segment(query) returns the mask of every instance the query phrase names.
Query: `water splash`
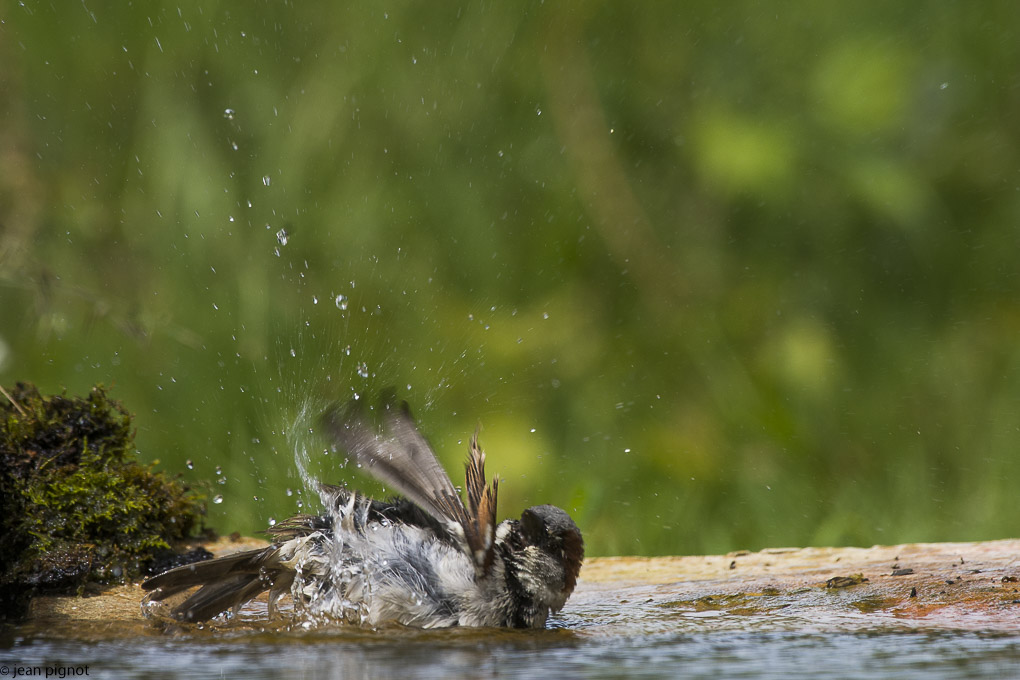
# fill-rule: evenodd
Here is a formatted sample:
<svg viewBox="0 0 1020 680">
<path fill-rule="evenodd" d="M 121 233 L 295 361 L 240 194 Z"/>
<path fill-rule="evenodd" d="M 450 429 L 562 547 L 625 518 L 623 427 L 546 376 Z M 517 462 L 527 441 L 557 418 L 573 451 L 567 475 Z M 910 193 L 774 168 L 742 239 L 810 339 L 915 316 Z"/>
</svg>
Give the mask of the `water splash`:
<svg viewBox="0 0 1020 680">
<path fill-rule="evenodd" d="M 300 402 L 296 412 L 286 432 L 287 442 L 294 455 L 294 460 L 304 489 L 314 496 L 320 495 L 320 482 L 311 471 L 313 462 L 312 441 L 319 416 L 325 409 L 325 405 L 309 396 L 305 396 Z"/>
</svg>

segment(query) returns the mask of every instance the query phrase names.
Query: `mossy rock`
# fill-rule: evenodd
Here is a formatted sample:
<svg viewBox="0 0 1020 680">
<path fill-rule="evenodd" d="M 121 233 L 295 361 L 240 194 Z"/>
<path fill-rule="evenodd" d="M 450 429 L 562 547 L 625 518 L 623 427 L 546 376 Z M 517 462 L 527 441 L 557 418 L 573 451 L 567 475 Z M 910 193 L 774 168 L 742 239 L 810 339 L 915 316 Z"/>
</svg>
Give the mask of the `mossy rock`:
<svg viewBox="0 0 1020 680">
<path fill-rule="evenodd" d="M 137 577 L 151 564 L 198 530 L 205 509 L 201 498 L 181 482 L 136 462 L 131 416 L 100 387 L 93 388 L 86 398 L 41 395 L 33 385 L 20 383 L 0 397 L 0 616 L 19 616 L 32 592 L 80 593 L 90 584 L 107 584 Z"/>
</svg>

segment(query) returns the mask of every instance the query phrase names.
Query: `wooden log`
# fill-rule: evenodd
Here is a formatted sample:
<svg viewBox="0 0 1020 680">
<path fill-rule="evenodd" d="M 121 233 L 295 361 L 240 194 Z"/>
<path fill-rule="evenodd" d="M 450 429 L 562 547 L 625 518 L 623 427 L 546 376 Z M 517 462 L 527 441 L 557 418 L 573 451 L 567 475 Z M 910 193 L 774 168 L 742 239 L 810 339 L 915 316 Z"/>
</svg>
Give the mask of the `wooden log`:
<svg viewBox="0 0 1020 680">
<path fill-rule="evenodd" d="M 864 548 L 780 548 L 713 556 L 589 558 L 585 563 L 577 589 L 558 619 L 561 626 L 586 634 L 639 634 L 665 631 L 739 629 L 821 632 L 902 629 L 1020 631 L 1020 539 L 969 543 L 910 544 Z M 142 589 L 136 584 L 113 587 L 93 597 L 36 597 L 26 626 L 72 637 L 123 635 L 152 630 L 141 614 Z M 207 547 L 218 555 L 264 545 L 257 541 L 222 541 Z"/>
</svg>

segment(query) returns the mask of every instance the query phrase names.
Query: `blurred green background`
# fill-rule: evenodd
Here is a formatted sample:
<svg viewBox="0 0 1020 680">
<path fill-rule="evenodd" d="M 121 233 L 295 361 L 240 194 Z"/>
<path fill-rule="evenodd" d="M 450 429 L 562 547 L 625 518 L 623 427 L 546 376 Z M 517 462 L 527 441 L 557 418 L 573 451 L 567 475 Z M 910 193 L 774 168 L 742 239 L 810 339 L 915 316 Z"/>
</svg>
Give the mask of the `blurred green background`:
<svg viewBox="0 0 1020 680">
<path fill-rule="evenodd" d="M 480 422 L 490 471 L 501 473 L 501 516 L 547 501 L 569 509 L 585 533 L 589 554 L 694 554 L 785 545 L 869 544 L 1017 536 L 1020 459 L 1020 6 L 1015 3 L 482 3 L 96 2 L 52 4 L 26 1 L 0 4 L 0 384 L 33 380 L 42 390 L 81 393 L 101 382 L 135 415 L 140 456 L 207 488 L 213 527 L 251 533 L 309 503 L 298 467 L 329 480 L 362 483 L 310 429 L 324 404 L 396 385 L 458 481 L 468 436 Z"/>
</svg>

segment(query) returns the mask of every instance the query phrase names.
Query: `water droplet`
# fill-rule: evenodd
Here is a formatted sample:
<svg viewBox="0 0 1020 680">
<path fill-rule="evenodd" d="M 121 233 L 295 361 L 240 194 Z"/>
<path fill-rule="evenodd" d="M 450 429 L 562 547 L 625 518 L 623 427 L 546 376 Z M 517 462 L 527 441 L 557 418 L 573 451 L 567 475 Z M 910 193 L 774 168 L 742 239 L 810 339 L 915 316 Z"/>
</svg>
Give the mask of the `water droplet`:
<svg viewBox="0 0 1020 680">
<path fill-rule="evenodd" d="M 220 504 L 224 501 L 222 495 L 217 495 L 213 497 L 212 502 L 215 504 Z"/>
<path fill-rule="evenodd" d="M 289 235 L 285 228 L 281 228 L 276 234 L 277 242 L 282 246 L 286 246 L 289 239 Z"/>
<path fill-rule="evenodd" d="M 293 496 L 293 491 L 291 488 L 287 488 L 286 490 L 286 494 L 288 497 Z"/>
<path fill-rule="evenodd" d="M 194 465 L 193 460 L 190 459 L 186 460 L 186 465 L 187 469 L 191 470 L 194 469 Z"/>
<path fill-rule="evenodd" d="M 271 177 L 267 175 L 262 177 L 262 179 L 264 186 L 269 187 L 271 183 Z"/>
<path fill-rule="evenodd" d="M 223 117 L 228 120 L 233 120 L 235 117 L 235 111 L 231 108 L 226 108 L 223 113 Z"/>
<path fill-rule="evenodd" d="M 337 308 L 341 310 L 346 310 L 348 307 L 348 298 L 342 294 L 338 294 L 335 299 L 335 303 Z"/>
<path fill-rule="evenodd" d="M 940 89 L 944 90 L 948 88 L 949 87 L 949 83 L 948 82 L 944 82 L 940 84 Z"/>
<path fill-rule="evenodd" d="M 290 349 L 290 354 L 292 357 L 296 357 L 296 350 L 293 348 Z"/>
<path fill-rule="evenodd" d="M 357 371 L 358 375 L 362 378 L 369 378 L 369 373 L 368 366 L 366 362 L 362 362 L 358 364 Z"/>
<path fill-rule="evenodd" d="M 277 522 L 274 517 L 273 519 L 271 516 L 268 520 L 269 527 L 270 526 L 271 527 L 275 526 Z"/>
<path fill-rule="evenodd" d="M 549 316 L 548 312 L 543 312 L 543 316 L 542 314 L 543 319 L 548 319 L 549 317 Z"/>
<path fill-rule="evenodd" d="M 313 300 L 313 304 L 317 305 L 318 303 L 318 299 L 316 295 L 311 296 Z"/>
</svg>

